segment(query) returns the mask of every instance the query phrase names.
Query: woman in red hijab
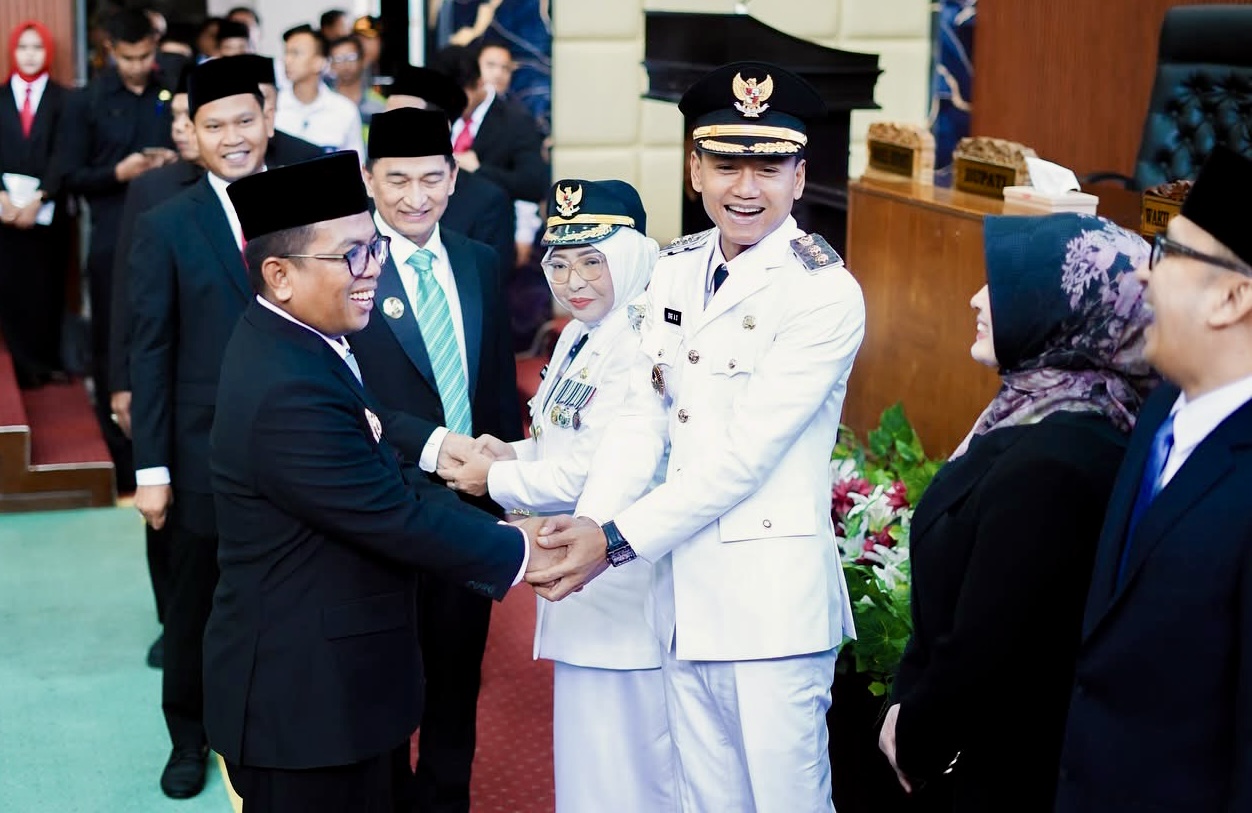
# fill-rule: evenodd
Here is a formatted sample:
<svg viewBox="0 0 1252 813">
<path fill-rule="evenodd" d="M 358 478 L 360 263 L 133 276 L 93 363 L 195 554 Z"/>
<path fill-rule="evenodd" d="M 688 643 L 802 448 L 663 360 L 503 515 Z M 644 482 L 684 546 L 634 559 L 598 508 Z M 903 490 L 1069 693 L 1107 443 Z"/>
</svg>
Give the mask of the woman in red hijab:
<svg viewBox="0 0 1252 813">
<path fill-rule="evenodd" d="M 0 326 L 21 387 L 35 387 L 61 376 L 60 341 L 66 269 L 68 261 L 69 223 L 63 200 L 58 199 L 59 180 L 55 156 L 61 113 L 69 92 L 49 78 L 54 55 L 54 43 L 48 28 L 36 21 L 25 21 L 13 30 L 8 41 L 8 78 L 0 92 Z"/>
</svg>

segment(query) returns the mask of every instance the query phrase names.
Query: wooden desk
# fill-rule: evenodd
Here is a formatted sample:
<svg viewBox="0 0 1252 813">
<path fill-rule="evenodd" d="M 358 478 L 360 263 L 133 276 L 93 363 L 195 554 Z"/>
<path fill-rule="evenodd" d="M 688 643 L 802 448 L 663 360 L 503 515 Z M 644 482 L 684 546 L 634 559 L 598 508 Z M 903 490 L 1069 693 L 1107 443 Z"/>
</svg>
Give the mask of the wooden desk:
<svg viewBox="0 0 1252 813">
<path fill-rule="evenodd" d="M 866 336 L 850 379 L 843 420 L 861 435 L 876 425 L 883 410 L 900 400 L 930 456 L 945 456 L 960 443 L 999 387 L 997 373 L 973 361 L 968 353 L 975 336 L 975 317 L 968 301 L 986 282 L 983 248 L 983 216 L 1033 213 L 1028 210 L 1006 210 L 1003 201 L 939 187 L 864 178 L 850 182 L 847 245 L 847 265 L 864 290 L 867 312 Z M 1139 219 L 1138 194 L 1100 187 L 1100 212 L 1126 227 L 1137 228 Z"/>
</svg>

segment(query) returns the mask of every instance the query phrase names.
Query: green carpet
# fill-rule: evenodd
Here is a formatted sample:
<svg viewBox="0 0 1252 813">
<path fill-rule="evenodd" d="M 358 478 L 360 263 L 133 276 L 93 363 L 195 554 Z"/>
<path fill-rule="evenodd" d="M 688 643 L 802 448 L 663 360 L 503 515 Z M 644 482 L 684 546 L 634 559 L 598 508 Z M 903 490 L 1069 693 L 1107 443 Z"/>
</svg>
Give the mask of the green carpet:
<svg viewBox="0 0 1252 813">
<path fill-rule="evenodd" d="M 0 516 L 0 811 L 31 813 L 145 813 L 150 810 L 189 813 L 230 813 L 232 808 L 214 759 L 205 792 L 190 801 L 166 799 L 157 785 L 170 748 L 160 709 L 160 673 L 145 666 L 146 650 L 158 631 L 147 572 L 141 523 L 133 507 Z"/>
</svg>

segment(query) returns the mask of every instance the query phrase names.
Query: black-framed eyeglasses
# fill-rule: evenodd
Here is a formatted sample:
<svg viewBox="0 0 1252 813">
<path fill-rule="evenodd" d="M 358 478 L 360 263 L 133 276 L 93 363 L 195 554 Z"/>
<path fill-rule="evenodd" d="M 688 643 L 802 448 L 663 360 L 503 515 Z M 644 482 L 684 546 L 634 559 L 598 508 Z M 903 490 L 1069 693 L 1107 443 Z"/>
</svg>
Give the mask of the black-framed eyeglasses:
<svg viewBox="0 0 1252 813">
<path fill-rule="evenodd" d="M 280 254 L 279 258 L 290 258 L 329 260 L 340 260 L 346 262 L 351 276 L 358 279 L 365 275 L 368 265 L 368 259 L 371 255 L 380 266 L 385 263 L 390 253 L 390 237 L 376 234 L 375 238 L 369 243 L 360 243 L 356 245 L 346 253 L 338 254 L 323 253 L 317 254 Z"/>
<path fill-rule="evenodd" d="M 1172 255 L 1185 257 L 1210 264 L 1252 277 L 1252 267 L 1237 260 L 1230 260 L 1203 253 L 1168 238 L 1162 233 L 1157 233 L 1155 237 L 1149 259 L 1149 269 L 1154 269 L 1158 263 L 1167 256 Z"/>
</svg>

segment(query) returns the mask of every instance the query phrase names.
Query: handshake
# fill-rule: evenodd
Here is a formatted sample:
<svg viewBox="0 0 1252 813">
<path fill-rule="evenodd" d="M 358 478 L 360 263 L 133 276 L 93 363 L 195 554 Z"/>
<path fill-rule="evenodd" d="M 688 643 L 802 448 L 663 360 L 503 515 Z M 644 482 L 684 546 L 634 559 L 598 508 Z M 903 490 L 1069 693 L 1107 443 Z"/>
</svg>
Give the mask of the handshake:
<svg viewBox="0 0 1252 813">
<path fill-rule="evenodd" d="M 606 558 L 607 540 L 599 525 L 588 517 L 555 516 L 527 518 L 513 523 L 525 532 L 531 546 L 525 579 L 538 595 L 550 601 L 558 601 L 581 589 L 609 566 Z M 490 435 L 483 435 L 476 439 L 449 432 L 440 448 L 436 472 L 455 491 L 480 496 L 487 495 L 487 477 L 493 461 L 516 459 L 516 454 L 509 444 Z"/>
</svg>

